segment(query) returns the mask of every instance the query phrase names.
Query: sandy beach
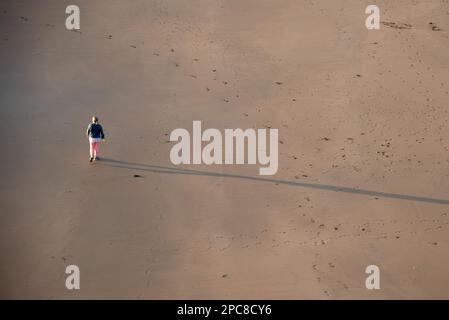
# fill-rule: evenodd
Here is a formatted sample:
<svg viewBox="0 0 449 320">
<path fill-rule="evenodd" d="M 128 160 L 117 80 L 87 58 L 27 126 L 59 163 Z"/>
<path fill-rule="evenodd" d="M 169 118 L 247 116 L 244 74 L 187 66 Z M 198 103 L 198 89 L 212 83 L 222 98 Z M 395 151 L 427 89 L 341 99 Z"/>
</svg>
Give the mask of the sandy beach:
<svg viewBox="0 0 449 320">
<path fill-rule="evenodd" d="M 378 0 L 381 16 L 381 30 L 368 30 L 365 25 L 367 3 L 355 0 L 226 0 L 75 1 L 81 11 L 81 30 L 69 32 L 65 27 L 65 1 L 1 1 L 0 5 L 0 174 L 0 299 L 449 299 L 449 1 Z M 274 176 L 260 176 L 257 165 L 173 165 L 170 161 L 170 133 L 177 128 L 191 128 L 195 119 L 208 128 L 277 128 L 279 132 L 279 168 Z M 98 116 L 106 134 L 98 162 L 89 163 L 89 146 L 85 131 L 93 114 Z M 67 290 L 65 268 L 73 264 L 80 267 L 81 290 Z M 380 290 L 367 290 L 365 267 L 376 264 L 381 271 Z"/>
</svg>

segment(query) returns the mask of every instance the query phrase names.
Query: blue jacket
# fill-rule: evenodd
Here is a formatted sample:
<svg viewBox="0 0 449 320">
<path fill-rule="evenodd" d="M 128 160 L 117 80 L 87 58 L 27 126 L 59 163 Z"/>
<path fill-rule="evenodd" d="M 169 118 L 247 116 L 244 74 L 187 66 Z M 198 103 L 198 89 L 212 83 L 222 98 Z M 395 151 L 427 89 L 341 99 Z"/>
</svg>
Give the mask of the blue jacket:
<svg viewBox="0 0 449 320">
<path fill-rule="evenodd" d="M 87 136 L 91 138 L 99 138 L 104 139 L 105 137 L 103 130 L 101 125 L 97 123 L 90 123 L 87 129 Z"/>
</svg>

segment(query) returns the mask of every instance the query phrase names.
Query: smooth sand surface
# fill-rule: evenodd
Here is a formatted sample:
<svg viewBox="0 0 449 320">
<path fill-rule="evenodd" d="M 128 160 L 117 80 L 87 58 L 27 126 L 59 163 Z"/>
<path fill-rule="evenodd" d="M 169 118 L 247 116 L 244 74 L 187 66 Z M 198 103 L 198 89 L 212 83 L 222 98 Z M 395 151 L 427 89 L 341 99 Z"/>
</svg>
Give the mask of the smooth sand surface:
<svg viewBox="0 0 449 320">
<path fill-rule="evenodd" d="M 381 10 L 381 30 L 371 32 L 365 28 L 365 3 L 357 0 L 299 0 L 76 1 L 81 10 L 81 33 L 65 30 L 65 1 L 6 1 L 0 3 L 0 171 L 0 285 L 0 298 L 100 298 L 153 299 L 157 298 L 366 299 L 449 298 L 449 5 L 447 1 L 376 0 Z M 191 129 L 193 120 L 201 120 L 205 128 L 279 128 L 279 170 L 275 176 L 260 177 L 257 165 L 187 165 L 175 167 L 169 160 L 169 133 L 176 128 Z M 93 113 L 99 116 L 107 137 L 101 148 L 103 160 L 90 165 L 85 130 Z M 65 288 L 65 268 L 72 263 L 81 268 L 81 290 L 70 291 Z M 373 263 L 381 270 L 381 290 L 365 289 L 365 268 Z"/>
</svg>

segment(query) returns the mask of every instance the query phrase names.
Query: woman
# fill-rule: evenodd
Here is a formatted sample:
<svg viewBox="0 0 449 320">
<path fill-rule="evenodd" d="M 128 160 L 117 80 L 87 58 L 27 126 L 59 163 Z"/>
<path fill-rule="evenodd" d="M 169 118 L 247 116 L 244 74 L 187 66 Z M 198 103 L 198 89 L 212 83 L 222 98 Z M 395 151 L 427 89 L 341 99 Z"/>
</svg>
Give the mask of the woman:
<svg viewBox="0 0 449 320">
<path fill-rule="evenodd" d="M 87 135 L 89 139 L 90 147 L 90 163 L 94 160 L 99 160 L 98 156 L 99 150 L 99 145 L 101 141 L 105 138 L 102 127 L 98 122 L 98 118 L 94 115 L 92 118 L 92 123 L 88 125 L 87 131 Z"/>
</svg>

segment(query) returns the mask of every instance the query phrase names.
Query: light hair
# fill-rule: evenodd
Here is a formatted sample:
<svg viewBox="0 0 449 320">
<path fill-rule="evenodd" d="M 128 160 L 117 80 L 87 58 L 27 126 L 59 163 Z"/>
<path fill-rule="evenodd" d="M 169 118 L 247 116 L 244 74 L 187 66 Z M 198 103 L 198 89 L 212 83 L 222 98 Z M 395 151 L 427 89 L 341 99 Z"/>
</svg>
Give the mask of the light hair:
<svg viewBox="0 0 449 320">
<path fill-rule="evenodd" d="M 98 122 L 98 117 L 97 116 L 93 116 L 92 119 L 93 122 L 96 123 Z"/>
</svg>

